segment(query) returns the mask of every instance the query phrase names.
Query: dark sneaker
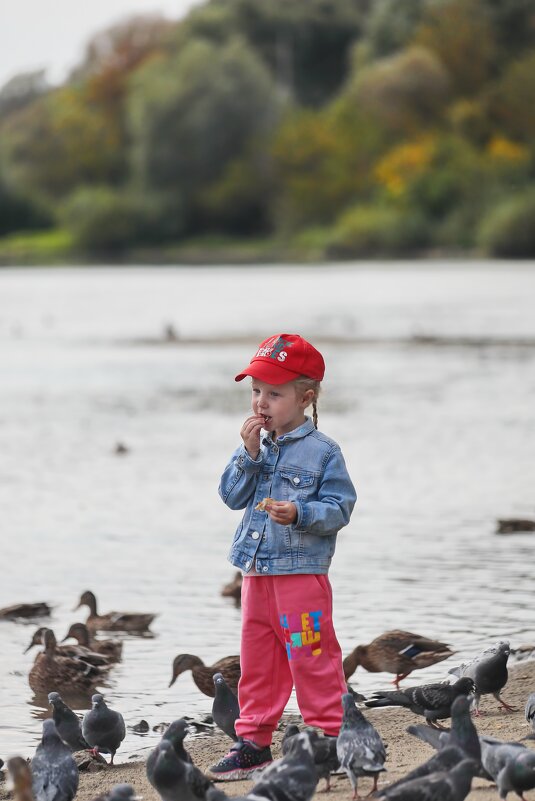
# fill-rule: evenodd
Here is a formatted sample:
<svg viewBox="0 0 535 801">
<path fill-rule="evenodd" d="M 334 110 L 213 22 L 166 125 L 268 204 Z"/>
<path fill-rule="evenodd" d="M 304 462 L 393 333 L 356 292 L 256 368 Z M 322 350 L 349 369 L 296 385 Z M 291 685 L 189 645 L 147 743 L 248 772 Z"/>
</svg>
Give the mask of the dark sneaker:
<svg viewBox="0 0 535 801">
<path fill-rule="evenodd" d="M 250 741 L 239 739 L 231 748 L 229 753 L 207 771 L 206 775 L 210 778 L 217 781 L 235 781 L 248 778 L 257 770 L 262 769 L 273 761 L 270 746 L 263 747 L 257 746 Z"/>
</svg>

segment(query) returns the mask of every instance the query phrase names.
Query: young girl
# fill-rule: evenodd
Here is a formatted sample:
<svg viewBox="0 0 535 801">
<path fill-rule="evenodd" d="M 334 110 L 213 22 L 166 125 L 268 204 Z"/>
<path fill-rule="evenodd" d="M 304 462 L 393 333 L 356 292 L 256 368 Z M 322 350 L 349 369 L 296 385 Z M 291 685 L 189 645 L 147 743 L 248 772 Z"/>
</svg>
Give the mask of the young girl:
<svg viewBox="0 0 535 801">
<path fill-rule="evenodd" d="M 223 474 L 218 493 L 231 509 L 246 509 L 235 534 L 228 560 L 244 571 L 242 593 L 241 678 L 239 684 L 240 717 L 236 722 L 237 744 L 209 773 L 212 778 L 226 781 L 243 779 L 272 760 L 270 746 L 273 734 L 294 686 L 305 724 L 320 728 L 329 736 L 338 735 L 342 717 L 341 695 L 346 692 L 340 647 L 332 623 L 332 590 L 327 574 L 335 548 L 337 532 L 348 523 L 357 497 L 339 447 L 333 440 L 317 430 L 317 399 L 325 368 L 323 356 L 300 335 L 280 334 L 263 341 L 247 367 L 234 380 L 252 377 L 252 415 L 245 420 L 240 433 L 244 443 L 234 453 Z M 314 419 L 305 416 L 305 411 L 312 403 Z"/>
</svg>

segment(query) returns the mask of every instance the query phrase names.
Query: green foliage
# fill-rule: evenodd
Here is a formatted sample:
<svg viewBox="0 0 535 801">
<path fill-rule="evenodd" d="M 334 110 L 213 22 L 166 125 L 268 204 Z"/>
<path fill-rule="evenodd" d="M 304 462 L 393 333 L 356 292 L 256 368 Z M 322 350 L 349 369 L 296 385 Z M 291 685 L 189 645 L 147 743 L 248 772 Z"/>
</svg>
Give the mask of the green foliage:
<svg viewBox="0 0 535 801">
<path fill-rule="evenodd" d="M 0 178 L 0 237 L 12 232 L 30 229 L 48 228 L 52 223 L 52 218 L 45 208 L 25 197 L 11 187 Z"/>
<path fill-rule="evenodd" d="M 359 258 L 374 255 L 407 255 L 427 245 L 429 241 L 428 226 L 423 218 L 415 212 L 405 212 L 393 207 L 374 205 L 360 205 L 346 211 L 337 222 L 327 249 L 329 255 L 345 258 Z"/>
<path fill-rule="evenodd" d="M 491 112 L 501 129 L 509 134 L 523 141 L 532 143 L 535 138 L 535 53 L 531 52 L 522 58 L 512 62 L 500 81 L 493 87 L 489 103 Z"/>
<path fill-rule="evenodd" d="M 415 42 L 435 54 L 446 69 L 455 93 L 464 96 L 470 96 L 477 92 L 492 75 L 493 67 L 496 61 L 496 50 L 495 33 L 488 15 L 482 5 L 482 0 L 450 0 L 430 5 L 415 38 Z"/>
<path fill-rule="evenodd" d="M 535 189 L 532 188 L 524 192 L 505 199 L 494 207 L 484 219 L 481 224 L 478 237 L 480 245 L 491 255 L 500 257 L 519 258 L 535 258 Z"/>
<path fill-rule="evenodd" d="M 437 57 L 430 51 L 420 47 L 415 47 L 395 55 L 375 62 L 361 73 L 357 73 L 355 82 L 348 90 L 355 98 L 355 102 L 370 114 L 377 118 L 384 126 L 400 133 L 413 133 L 436 123 L 442 115 L 449 93 L 449 79 L 446 71 Z"/>
<path fill-rule="evenodd" d="M 268 134 L 277 120 L 278 104 L 275 88 L 267 71 L 254 53 L 243 41 L 234 40 L 221 48 L 214 48 L 203 41 L 191 41 L 173 61 L 156 62 L 140 72 L 131 88 L 131 128 L 135 143 L 135 167 L 142 187 L 163 191 L 176 188 L 191 198 L 201 189 L 219 179 L 230 162 L 240 156 L 252 139 Z"/>
<path fill-rule="evenodd" d="M 422 17 L 426 4 L 426 0 L 378 0 L 374 0 L 371 5 L 366 25 L 366 38 L 370 44 L 375 57 L 384 57 L 407 46 L 413 37 L 416 28 Z"/>
<path fill-rule="evenodd" d="M 282 92 L 300 104 L 318 106 L 328 101 L 341 86 L 348 73 L 348 57 L 351 46 L 360 35 L 364 24 L 363 8 L 351 0 L 292 0 L 286 3 L 279 0 L 213 0 L 194 11 L 179 31 L 180 44 L 195 38 L 208 38 L 213 44 L 220 45 L 237 35 L 243 37 L 264 62 Z"/>
<path fill-rule="evenodd" d="M 73 254 L 73 238 L 67 231 L 59 229 L 53 229 L 48 231 L 38 232 L 32 232 L 12 234 L 0 239 L 0 264 L 4 265 L 19 264 L 50 264 L 65 263 L 65 259 L 71 259 Z"/>
<path fill-rule="evenodd" d="M 60 214 L 63 223 L 80 249 L 87 252 L 105 255 L 119 253 L 138 239 L 140 227 L 144 225 L 144 216 L 139 201 L 126 194 L 121 194 L 107 187 L 81 187 L 65 203 Z"/>
<path fill-rule="evenodd" d="M 69 86 L 51 93 L 17 113 L 10 116 L 3 131 L 4 136 L 3 147 L 9 177 L 27 192 L 49 200 L 61 198 L 83 183 L 114 182 L 123 171 L 123 156 L 114 131 L 109 127 L 103 111 L 88 103 L 83 91 Z"/>
</svg>

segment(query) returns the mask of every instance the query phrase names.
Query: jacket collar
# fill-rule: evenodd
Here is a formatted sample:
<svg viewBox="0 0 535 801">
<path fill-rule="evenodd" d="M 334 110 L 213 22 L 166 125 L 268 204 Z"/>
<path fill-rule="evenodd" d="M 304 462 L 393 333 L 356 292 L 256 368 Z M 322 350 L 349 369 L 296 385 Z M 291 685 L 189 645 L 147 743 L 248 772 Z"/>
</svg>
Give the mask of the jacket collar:
<svg viewBox="0 0 535 801">
<path fill-rule="evenodd" d="M 305 422 L 295 429 L 279 437 L 275 440 L 276 444 L 280 444 L 305 437 L 315 429 L 313 421 L 310 417 L 306 416 L 305 418 Z M 267 445 L 272 445 L 274 441 L 271 437 L 271 434 L 262 429 L 262 442 Z"/>
</svg>

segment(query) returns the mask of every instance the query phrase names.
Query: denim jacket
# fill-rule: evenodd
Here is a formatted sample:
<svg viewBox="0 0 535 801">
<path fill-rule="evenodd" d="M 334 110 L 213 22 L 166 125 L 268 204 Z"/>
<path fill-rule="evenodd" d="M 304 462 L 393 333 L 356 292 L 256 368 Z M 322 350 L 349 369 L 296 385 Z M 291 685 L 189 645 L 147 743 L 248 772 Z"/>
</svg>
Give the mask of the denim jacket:
<svg viewBox="0 0 535 801">
<path fill-rule="evenodd" d="M 335 548 L 337 532 L 348 524 L 356 499 L 356 492 L 349 476 L 340 448 L 334 441 L 315 429 L 311 419 L 307 417 L 301 426 L 273 441 L 267 432 L 262 432 L 260 453 L 255 461 L 251 458 L 243 445 L 235 451 L 221 478 L 219 493 L 226 505 L 232 509 L 245 509 L 245 513 L 235 533 L 228 559 L 233 565 L 247 572 L 254 568 L 262 575 L 308 573 L 327 574 Z M 297 506 L 297 518 L 293 524 L 286 526 L 274 523 L 266 512 L 254 508 L 265 497 L 291 501 Z"/>
</svg>

